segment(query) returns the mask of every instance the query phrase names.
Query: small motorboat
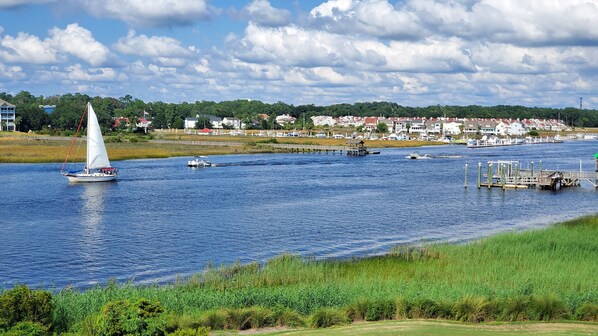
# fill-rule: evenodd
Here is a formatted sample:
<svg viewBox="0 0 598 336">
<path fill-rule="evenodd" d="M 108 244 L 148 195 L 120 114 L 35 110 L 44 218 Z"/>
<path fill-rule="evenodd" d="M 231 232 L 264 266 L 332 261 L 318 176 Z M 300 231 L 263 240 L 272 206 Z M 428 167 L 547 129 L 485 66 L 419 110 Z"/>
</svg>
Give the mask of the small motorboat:
<svg viewBox="0 0 598 336">
<path fill-rule="evenodd" d="M 405 158 L 412 159 L 429 159 L 433 157 L 429 154 L 419 155 L 421 154 L 415 153 L 411 153 Z"/>
<path fill-rule="evenodd" d="M 208 161 L 206 156 L 197 156 L 190 160 L 188 161 L 187 166 L 192 167 L 208 167 L 212 166 L 212 163 Z"/>
</svg>

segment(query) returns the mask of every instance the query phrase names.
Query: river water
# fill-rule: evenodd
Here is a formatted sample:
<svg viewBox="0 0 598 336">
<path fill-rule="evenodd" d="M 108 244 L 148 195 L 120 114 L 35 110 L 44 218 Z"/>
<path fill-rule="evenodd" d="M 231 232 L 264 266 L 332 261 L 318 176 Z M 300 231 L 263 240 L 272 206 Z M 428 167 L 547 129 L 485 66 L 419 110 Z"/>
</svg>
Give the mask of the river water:
<svg viewBox="0 0 598 336">
<path fill-rule="evenodd" d="M 382 149 L 381 154 L 358 157 L 327 154 L 281 154 L 212 156 L 214 167 L 194 169 L 186 166 L 187 157 L 113 162 L 120 170 L 119 181 L 112 183 L 70 184 L 59 173 L 61 164 L 0 164 L 1 189 L 4 196 L 0 199 L 0 289 L 22 283 L 36 287 L 59 289 L 69 285 L 82 289 L 114 279 L 120 282 L 131 281 L 138 284 L 167 283 L 200 271 L 209 263 L 215 265 L 266 260 L 282 253 L 290 253 L 319 258 L 361 256 L 387 252 L 394 245 L 427 242 L 463 242 L 501 232 L 542 227 L 555 222 L 598 212 L 598 192 L 589 184 L 557 191 L 476 189 L 477 163 L 498 160 L 519 160 L 524 166 L 533 161 L 548 169 L 595 170 L 594 153 L 598 152 L 598 141 L 585 141 L 477 149 L 468 149 L 463 146 L 446 146 L 411 149 Z M 404 157 L 413 151 L 438 157 L 426 160 L 409 160 Z M 464 165 L 469 164 L 468 189 L 464 188 Z"/>
</svg>

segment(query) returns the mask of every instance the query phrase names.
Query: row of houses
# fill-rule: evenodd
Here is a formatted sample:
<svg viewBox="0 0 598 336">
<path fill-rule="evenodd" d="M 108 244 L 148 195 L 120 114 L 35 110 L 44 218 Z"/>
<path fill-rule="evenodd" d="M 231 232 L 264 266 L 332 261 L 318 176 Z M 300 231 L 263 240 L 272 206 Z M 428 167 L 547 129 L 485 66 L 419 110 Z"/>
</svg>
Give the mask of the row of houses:
<svg viewBox="0 0 598 336">
<path fill-rule="evenodd" d="M 521 136 L 532 130 L 562 131 L 566 129 L 565 124 L 561 121 L 553 119 L 516 119 L 494 118 L 424 118 L 392 117 L 388 118 L 380 117 L 365 117 L 345 116 L 341 117 L 321 116 L 313 116 L 311 118 L 315 127 L 362 127 L 364 131 L 375 131 L 379 124 L 386 124 L 388 132 L 398 134 L 402 133 L 417 134 L 435 134 L 447 136 L 480 134 L 485 135 L 498 135 Z M 227 124 L 228 128 L 239 129 L 245 128 L 245 124 L 236 118 L 221 118 L 210 115 L 198 115 L 196 118 L 185 118 L 185 129 L 195 129 L 199 117 L 205 117 L 210 119 L 212 129 L 222 129 Z M 276 117 L 276 122 L 281 125 L 294 124 L 297 119 L 289 115 L 282 115 Z M 262 118 L 269 118 L 265 114 Z"/>
<path fill-rule="evenodd" d="M 377 128 L 379 124 L 386 124 L 388 130 L 393 133 L 421 133 L 450 135 L 471 134 L 494 135 L 513 135 L 517 136 L 525 134 L 532 130 L 541 130 L 560 131 L 565 130 L 566 126 L 563 122 L 555 119 L 517 119 L 495 118 L 421 118 L 399 117 L 383 118 L 385 117 L 362 117 L 346 116 L 335 118 L 328 116 L 317 116 L 312 118 L 314 126 L 335 127 L 357 127 L 362 126 L 365 131 L 373 131 Z"/>
</svg>

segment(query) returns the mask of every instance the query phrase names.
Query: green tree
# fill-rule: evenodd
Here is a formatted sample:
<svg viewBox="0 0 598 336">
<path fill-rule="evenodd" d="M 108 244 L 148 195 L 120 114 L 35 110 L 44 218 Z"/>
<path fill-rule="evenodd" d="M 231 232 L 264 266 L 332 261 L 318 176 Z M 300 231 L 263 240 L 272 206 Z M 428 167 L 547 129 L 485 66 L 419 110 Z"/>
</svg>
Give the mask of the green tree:
<svg viewBox="0 0 598 336">
<path fill-rule="evenodd" d="M 387 133 L 388 131 L 388 125 L 385 123 L 378 123 L 376 129 L 377 132 L 380 133 Z"/>
</svg>

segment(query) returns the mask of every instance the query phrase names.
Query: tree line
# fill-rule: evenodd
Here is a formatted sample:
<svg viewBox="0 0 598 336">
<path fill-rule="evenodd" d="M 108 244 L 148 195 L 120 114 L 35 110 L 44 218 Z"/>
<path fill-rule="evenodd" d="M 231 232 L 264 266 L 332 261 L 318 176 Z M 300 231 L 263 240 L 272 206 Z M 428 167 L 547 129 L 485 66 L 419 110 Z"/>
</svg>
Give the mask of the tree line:
<svg viewBox="0 0 598 336">
<path fill-rule="evenodd" d="M 487 106 L 473 105 L 465 106 L 435 105 L 424 107 L 410 107 L 391 102 L 361 102 L 350 104 L 335 104 L 327 106 L 319 106 L 312 104 L 296 106 L 282 102 L 266 103 L 256 100 L 238 100 L 218 102 L 208 101 L 184 102 L 180 103 L 146 102 L 128 95 L 119 98 L 92 96 L 80 93 L 49 96 L 35 96 L 25 90 L 13 96 L 5 92 L 0 93 L 0 98 L 16 106 L 17 129 L 24 132 L 46 130 L 63 131 L 76 129 L 87 102 L 91 102 L 102 126 L 106 131 L 112 127 L 114 117 L 125 117 L 134 122 L 146 112 L 151 116 L 153 128 L 184 128 L 184 118 L 206 115 L 213 115 L 219 117 L 234 117 L 240 119 L 248 128 L 259 129 L 274 129 L 280 127 L 275 121 L 276 116 L 287 114 L 297 118 L 298 127 L 302 126 L 303 120 L 310 121 L 310 116 L 323 115 L 337 117 L 343 116 L 418 117 L 484 118 L 541 119 L 560 119 L 572 127 L 598 127 L 598 111 L 571 107 L 557 109 L 553 108 L 500 105 L 496 106 Z M 56 105 L 54 111 L 48 115 L 39 105 Z"/>
</svg>

